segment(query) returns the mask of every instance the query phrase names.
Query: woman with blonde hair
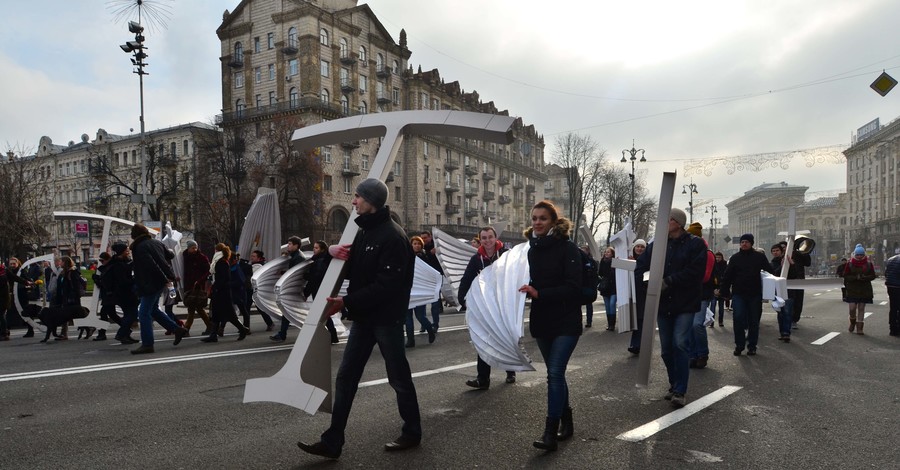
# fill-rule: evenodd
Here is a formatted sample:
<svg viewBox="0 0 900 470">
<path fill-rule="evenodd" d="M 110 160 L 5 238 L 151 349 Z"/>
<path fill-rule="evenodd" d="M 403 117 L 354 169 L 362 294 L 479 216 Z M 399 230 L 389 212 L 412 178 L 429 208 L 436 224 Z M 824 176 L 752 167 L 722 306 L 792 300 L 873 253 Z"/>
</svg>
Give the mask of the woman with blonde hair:
<svg viewBox="0 0 900 470">
<path fill-rule="evenodd" d="M 200 341 L 207 342 L 217 342 L 219 328 L 224 328 L 226 323 L 231 323 L 239 330 L 238 341 L 243 340 L 246 336 L 249 329 L 240 323 L 234 308 L 231 290 L 231 271 L 229 263 L 232 253 L 229 247 L 223 243 L 218 243 L 215 248 L 215 252 L 211 265 L 210 272 L 213 278 L 212 291 L 210 297 L 210 311 L 212 319 L 210 335 Z"/>
</svg>

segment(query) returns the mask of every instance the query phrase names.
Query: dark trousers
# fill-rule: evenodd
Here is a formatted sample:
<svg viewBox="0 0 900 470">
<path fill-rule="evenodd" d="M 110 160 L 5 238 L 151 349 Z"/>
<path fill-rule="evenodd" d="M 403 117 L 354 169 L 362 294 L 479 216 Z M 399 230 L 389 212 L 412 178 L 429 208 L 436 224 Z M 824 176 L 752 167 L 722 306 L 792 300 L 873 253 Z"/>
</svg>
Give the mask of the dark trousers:
<svg viewBox="0 0 900 470">
<path fill-rule="evenodd" d="M 389 384 L 396 392 L 399 414 L 403 421 L 402 434 L 415 439 L 421 439 L 422 434 L 418 402 L 409 364 L 405 355 L 404 328 L 401 323 L 389 326 L 378 326 L 364 325 L 357 321 L 352 324 L 341 364 L 337 373 L 334 390 L 334 402 L 330 428 L 322 434 L 321 441 L 334 450 L 341 449 L 345 441 L 345 431 L 351 408 L 361 377 L 374 347 L 377 344 L 384 359 Z"/>
<path fill-rule="evenodd" d="M 895 287 L 893 286 L 888 286 L 887 288 L 889 299 L 889 333 L 895 335 L 900 334 L 900 286 Z"/>
<path fill-rule="evenodd" d="M 759 328 L 762 312 L 762 301 L 761 294 L 754 295 L 736 294 L 732 296 L 733 318 L 733 328 L 736 348 L 742 350 L 746 347 L 751 350 L 756 350 L 759 333 Z"/>
<path fill-rule="evenodd" d="M 477 379 L 480 383 L 485 384 L 490 382 L 491 366 L 487 363 L 479 356 L 477 356 L 477 363 L 476 367 L 477 373 Z M 508 376 L 515 376 L 515 371 L 506 371 Z"/>
<path fill-rule="evenodd" d="M 799 322 L 802 313 L 804 297 L 804 290 L 800 289 L 788 289 L 788 297 L 793 300 L 793 304 L 792 321 L 795 323 Z"/>
</svg>

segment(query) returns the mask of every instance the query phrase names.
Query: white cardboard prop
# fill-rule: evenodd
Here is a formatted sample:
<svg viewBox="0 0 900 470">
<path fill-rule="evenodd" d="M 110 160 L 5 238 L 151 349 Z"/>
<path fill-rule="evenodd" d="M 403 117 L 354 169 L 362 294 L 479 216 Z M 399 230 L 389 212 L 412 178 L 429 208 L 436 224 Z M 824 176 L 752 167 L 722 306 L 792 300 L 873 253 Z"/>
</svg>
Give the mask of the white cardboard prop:
<svg viewBox="0 0 900 470">
<path fill-rule="evenodd" d="M 454 305 L 459 305 L 458 296 L 459 285 L 468 263 L 472 256 L 477 253 L 477 249 L 473 247 L 468 243 L 457 239 L 453 237 L 449 234 L 437 228 L 433 228 L 432 233 L 435 245 L 435 249 L 436 255 L 446 278 L 449 280 L 450 292 L 445 294 L 444 298 Z"/>
</svg>

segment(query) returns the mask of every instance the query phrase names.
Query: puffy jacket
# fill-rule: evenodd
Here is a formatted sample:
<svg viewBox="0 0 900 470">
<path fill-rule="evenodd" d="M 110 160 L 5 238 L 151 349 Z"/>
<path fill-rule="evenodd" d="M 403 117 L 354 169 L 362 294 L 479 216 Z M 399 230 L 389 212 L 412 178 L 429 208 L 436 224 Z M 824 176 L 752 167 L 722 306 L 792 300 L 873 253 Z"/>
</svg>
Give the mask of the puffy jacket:
<svg viewBox="0 0 900 470">
<path fill-rule="evenodd" d="M 581 300 L 582 274 L 581 250 L 569 239 L 572 223 L 565 219 L 559 219 L 548 235 L 540 237 L 533 237 L 531 227 L 525 232 L 530 248 L 528 252 L 529 269 L 531 280 L 529 284 L 537 290 L 539 296 L 531 301 L 529 330 L 532 337 L 543 338 L 562 336 L 577 336 L 582 334 Z"/>
<path fill-rule="evenodd" d="M 168 282 L 174 282 L 175 276 L 166 258 L 169 251 L 161 241 L 152 238 L 147 234 L 137 236 L 131 246 L 133 260 L 134 278 L 137 294 L 141 297 L 160 293 Z"/>
<path fill-rule="evenodd" d="M 348 294 L 343 299 L 351 320 L 373 326 L 384 326 L 401 324 L 405 322 L 413 282 L 415 258 L 407 236 L 400 226 L 390 218 L 389 208 L 385 206 L 373 213 L 363 214 L 354 219 L 360 229 L 352 244 L 347 269 L 349 276 Z"/>
<path fill-rule="evenodd" d="M 705 242 L 701 238 L 685 232 L 677 238 L 667 238 L 666 256 L 663 277 L 664 286 L 660 296 L 658 314 L 676 315 L 681 314 L 692 314 L 700 310 L 703 288 L 703 280 L 707 263 L 707 250 Z M 655 242 L 652 242 L 638 259 L 634 273 L 636 284 L 642 282 L 644 273 L 649 271 Z"/>
<path fill-rule="evenodd" d="M 762 297 L 762 282 L 760 272 L 765 271 L 771 274 L 776 274 L 765 255 L 752 248 L 748 250 L 740 250 L 730 258 L 722 280 L 720 290 L 724 297 L 730 297 L 729 292 L 733 294 Z"/>
<path fill-rule="evenodd" d="M 886 286 L 891 287 L 900 287 L 900 255 L 896 255 L 886 260 L 884 273 Z"/>
<path fill-rule="evenodd" d="M 848 261 L 842 275 L 844 280 L 845 294 L 845 298 L 871 299 L 874 297 L 872 283 L 871 281 L 877 277 L 873 266 L 870 260 L 866 257 L 862 263 L 855 260 Z"/>
<path fill-rule="evenodd" d="M 101 277 L 101 281 L 105 289 L 109 289 L 113 298 L 114 303 L 125 308 L 132 308 L 137 306 L 139 302 L 136 294 L 131 262 L 114 256 L 104 267 L 105 269 Z"/>
</svg>

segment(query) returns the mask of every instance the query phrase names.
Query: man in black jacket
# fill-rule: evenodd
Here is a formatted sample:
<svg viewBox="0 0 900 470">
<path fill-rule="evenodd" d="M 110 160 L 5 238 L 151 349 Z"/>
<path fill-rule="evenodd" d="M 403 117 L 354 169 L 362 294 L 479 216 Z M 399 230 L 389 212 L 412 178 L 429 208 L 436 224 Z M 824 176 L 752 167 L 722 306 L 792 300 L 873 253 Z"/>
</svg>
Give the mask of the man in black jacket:
<svg viewBox="0 0 900 470">
<path fill-rule="evenodd" d="M 679 408 L 684 406 L 689 374 L 691 336 L 694 314 L 700 310 L 704 275 L 707 257 L 707 248 L 702 239 L 687 232 L 685 228 L 687 217 L 683 210 L 672 208 L 670 212 L 665 265 L 657 315 L 658 328 L 660 340 L 661 356 L 666 366 L 670 387 L 664 398 L 671 401 L 672 407 Z M 655 242 L 650 244 L 637 261 L 634 273 L 636 283 L 643 283 L 643 274 L 649 270 Z"/>
<path fill-rule="evenodd" d="M 119 323 L 120 327 L 116 334 L 115 339 L 126 345 L 139 342 L 131 337 L 131 327 L 137 319 L 139 300 L 135 292 L 132 264 L 128 244 L 123 241 L 114 243 L 111 248 L 113 252 L 113 256 L 106 266 L 101 278 L 104 288 L 110 292 L 113 299 L 113 305 L 121 308 L 123 315 Z"/>
<path fill-rule="evenodd" d="M 305 260 L 305 258 L 300 251 L 302 240 L 299 236 L 292 236 L 288 239 L 287 248 L 287 255 L 289 256 L 288 269 L 293 267 Z M 291 324 L 289 320 L 284 316 L 282 316 L 279 332 L 274 335 L 270 336 L 270 339 L 277 342 L 282 342 L 286 340 L 287 333 Z"/>
<path fill-rule="evenodd" d="M 141 338 L 141 346 L 130 353 L 135 354 L 154 353 L 153 320 L 157 322 L 167 330 L 175 332 L 175 339 L 173 345 L 179 344 L 182 338 L 188 334 L 188 330 L 180 326 L 159 308 L 159 299 L 166 287 L 172 287 L 176 277 L 166 257 L 167 247 L 160 241 L 152 238 L 147 228 L 140 224 L 135 224 L 131 229 L 134 276 L 136 291 L 140 299 L 138 314 Z"/>
<path fill-rule="evenodd" d="M 334 459 L 340 457 L 350 410 L 363 372 L 373 348 L 377 344 L 384 359 L 389 383 L 396 393 L 400 415 L 404 422 L 401 436 L 384 446 L 387 451 L 402 450 L 420 445 L 422 431 L 417 397 L 404 347 L 404 327 L 413 279 L 415 258 L 409 241 L 401 227 L 390 218 L 390 210 L 385 204 L 388 193 L 387 187 L 379 180 L 370 177 L 359 184 L 352 202 L 359 216 L 354 220 L 360 229 L 351 245 L 331 245 L 330 254 L 335 258 L 347 261 L 346 271 L 350 281 L 346 296 L 329 298 L 325 315 L 330 316 L 346 307 L 350 318 L 353 322 L 342 361 L 336 377 L 331 425 L 321 436 L 321 440 L 313 445 L 298 441 L 298 446 L 307 453 Z"/>
<path fill-rule="evenodd" d="M 425 252 L 425 260 L 427 264 L 437 271 L 443 276 L 444 273 L 436 254 L 435 243 L 431 231 L 421 231 L 420 236 L 424 243 L 423 251 Z M 434 331 L 436 333 L 439 327 L 439 323 L 440 315 L 443 311 L 442 301 L 440 298 L 432 303 L 430 308 L 431 312 Z M 423 326 L 423 331 L 425 331 Z"/>
<path fill-rule="evenodd" d="M 733 327 L 736 347 L 733 354 L 739 357 L 746 346 L 748 350 L 748 355 L 756 355 L 760 321 L 762 312 L 762 289 L 761 270 L 775 275 L 764 253 L 758 252 L 753 248 L 754 236 L 749 233 L 740 236 L 740 250 L 730 258 L 717 294 L 727 297 L 731 296 L 733 312 Z"/>
</svg>

